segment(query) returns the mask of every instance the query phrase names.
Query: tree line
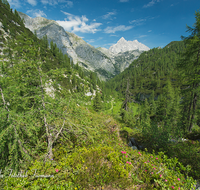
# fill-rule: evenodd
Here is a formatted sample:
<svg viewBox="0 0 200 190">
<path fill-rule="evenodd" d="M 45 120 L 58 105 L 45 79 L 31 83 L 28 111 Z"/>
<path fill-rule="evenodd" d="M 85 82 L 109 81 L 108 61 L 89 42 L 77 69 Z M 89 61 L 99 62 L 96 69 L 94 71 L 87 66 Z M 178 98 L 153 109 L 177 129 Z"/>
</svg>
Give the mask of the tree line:
<svg viewBox="0 0 200 190">
<path fill-rule="evenodd" d="M 196 21 L 193 27 L 187 26 L 187 31 L 191 34 L 187 37 L 182 37 L 182 41 L 172 42 L 163 48 L 154 48 L 141 54 L 139 58 L 132 63 L 126 70 L 106 83 L 106 88 L 111 89 L 109 93 L 114 95 L 118 99 L 126 97 L 122 105 L 121 114 L 124 121 L 130 126 L 139 126 L 144 131 L 151 130 L 152 133 L 162 125 L 163 130 L 168 130 L 170 134 L 179 137 L 188 132 L 192 132 L 194 125 L 200 126 L 200 117 L 199 113 L 200 108 L 199 103 L 199 86 L 200 62 L 199 58 L 200 52 L 200 14 L 198 10 L 195 14 Z M 137 116 L 133 118 L 133 112 L 127 106 L 132 102 L 139 102 L 140 105 Z"/>
</svg>

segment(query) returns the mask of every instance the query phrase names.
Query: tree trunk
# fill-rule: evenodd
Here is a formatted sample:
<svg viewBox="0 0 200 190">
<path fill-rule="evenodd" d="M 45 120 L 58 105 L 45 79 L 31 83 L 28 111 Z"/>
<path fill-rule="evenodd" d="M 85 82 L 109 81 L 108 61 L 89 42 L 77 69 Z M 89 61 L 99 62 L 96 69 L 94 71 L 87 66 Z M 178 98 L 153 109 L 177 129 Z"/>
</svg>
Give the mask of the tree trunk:
<svg viewBox="0 0 200 190">
<path fill-rule="evenodd" d="M 189 105 L 188 116 L 187 124 L 190 125 L 190 121 L 191 115 L 190 116 L 192 105 L 192 100 L 191 100 Z"/>
<path fill-rule="evenodd" d="M 50 133 L 48 137 L 47 136 L 48 140 L 48 149 L 46 150 L 48 150 L 47 154 L 48 154 L 49 159 L 53 159 L 53 154 L 52 150 L 53 142 L 52 136 Z"/>
<path fill-rule="evenodd" d="M 194 94 L 194 97 L 192 101 L 193 107 L 192 115 L 191 118 L 189 127 L 189 131 L 191 134 L 192 130 L 195 117 L 196 110 L 197 98 L 198 97 L 196 91 Z M 198 66 L 200 51 L 200 50 L 198 50 L 197 57 L 196 65 L 194 66 Z M 196 88 L 195 89 L 199 88 L 198 87 L 198 83 L 197 82 L 195 86 Z M 194 87 L 194 82 L 193 84 L 193 89 Z M 196 72 L 197 74 L 197 71 Z"/>
<path fill-rule="evenodd" d="M 196 106 L 197 99 L 197 95 L 195 92 L 194 96 L 192 104 L 193 102 L 193 110 L 190 122 L 189 129 L 190 134 L 192 131 L 191 131 L 193 126 L 194 118 L 195 120 Z"/>
<path fill-rule="evenodd" d="M 52 133 L 51 135 L 50 130 L 47 123 L 46 115 L 44 113 L 44 123 L 46 131 L 46 133 L 48 141 L 47 156 L 50 158 L 48 159 L 53 159 L 52 144 L 53 146 Z M 39 75 L 41 84 L 42 98 L 42 105 L 44 110 L 46 109 L 45 106 L 44 96 L 44 92 L 42 78 L 40 73 L 40 69 L 38 66 Z M 46 158 L 45 159 L 46 161 Z"/>
</svg>

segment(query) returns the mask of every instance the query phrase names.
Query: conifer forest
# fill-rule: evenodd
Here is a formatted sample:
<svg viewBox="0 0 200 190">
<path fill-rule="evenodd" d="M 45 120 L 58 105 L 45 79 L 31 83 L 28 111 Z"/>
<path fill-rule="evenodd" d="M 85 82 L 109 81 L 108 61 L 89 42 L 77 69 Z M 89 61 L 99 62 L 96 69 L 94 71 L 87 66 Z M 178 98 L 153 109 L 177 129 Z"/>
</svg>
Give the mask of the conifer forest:
<svg viewBox="0 0 200 190">
<path fill-rule="evenodd" d="M 162 48 L 154 48 L 144 52 L 121 73 L 106 81 L 101 81 L 95 72 L 84 69 L 78 64 L 74 64 L 72 60 L 58 48 L 56 44 L 48 41 L 47 36 L 40 39 L 27 28 L 16 10 L 12 10 L 7 0 L 0 0 L 0 189 L 28 189 L 48 190 L 83 189 L 87 190 L 94 189 L 114 190 L 119 189 L 125 190 L 160 189 L 180 189 L 184 190 L 197 189 L 200 179 L 200 11 L 194 12 L 195 22 L 193 26 L 187 26 L 188 36 L 181 36 L 182 41 L 173 41 Z"/>
</svg>

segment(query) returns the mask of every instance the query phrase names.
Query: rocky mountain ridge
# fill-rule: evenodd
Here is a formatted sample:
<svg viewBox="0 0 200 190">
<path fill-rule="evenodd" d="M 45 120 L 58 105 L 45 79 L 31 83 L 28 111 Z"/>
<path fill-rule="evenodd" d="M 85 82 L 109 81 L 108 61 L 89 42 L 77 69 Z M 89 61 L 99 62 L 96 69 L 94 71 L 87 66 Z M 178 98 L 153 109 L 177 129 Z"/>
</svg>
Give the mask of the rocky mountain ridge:
<svg viewBox="0 0 200 190">
<path fill-rule="evenodd" d="M 19 12 L 20 17 L 24 19 L 26 27 L 30 29 L 32 32 L 36 32 L 38 38 L 41 38 L 46 35 L 49 43 L 53 41 L 62 52 L 70 57 L 74 64 L 78 64 L 84 68 L 84 69 L 89 70 L 96 72 L 101 80 L 106 80 L 111 78 L 123 71 L 136 59 L 138 58 L 140 54 L 144 51 L 148 51 L 150 49 L 144 45 L 140 43 L 136 40 L 132 42 L 131 41 L 127 41 L 122 37 L 116 44 L 112 46 L 108 49 L 104 48 L 96 48 L 87 43 L 80 37 L 72 33 L 65 31 L 63 27 L 59 25 L 56 21 L 51 20 L 41 17 L 32 18 L 27 15 L 23 13 Z"/>
<path fill-rule="evenodd" d="M 130 41 L 126 41 L 123 36 L 118 42 L 109 48 L 109 51 L 115 54 L 122 53 L 124 52 L 136 50 L 141 51 L 147 51 L 151 49 L 149 48 L 143 44 L 137 41 L 138 40 Z"/>
</svg>

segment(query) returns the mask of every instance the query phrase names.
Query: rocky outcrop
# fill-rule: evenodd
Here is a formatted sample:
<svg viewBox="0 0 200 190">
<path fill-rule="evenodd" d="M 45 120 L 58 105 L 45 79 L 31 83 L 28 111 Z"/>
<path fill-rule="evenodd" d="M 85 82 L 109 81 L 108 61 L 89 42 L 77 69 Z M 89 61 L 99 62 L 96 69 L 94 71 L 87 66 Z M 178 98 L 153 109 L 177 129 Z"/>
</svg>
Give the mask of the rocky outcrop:
<svg viewBox="0 0 200 190">
<path fill-rule="evenodd" d="M 137 59 L 142 52 L 150 49 L 144 45 L 140 43 L 136 40 L 132 42 L 131 41 L 127 41 L 122 37 L 117 43 L 117 44 L 110 47 L 109 50 L 105 48 L 96 48 L 86 43 L 83 39 L 72 33 L 65 31 L 63 27 L 59 25 L 56 21 L 51 20 L 41 17 L 32 18 L 27 15 L 23 13 L 19 12 L 20 17 L 24 19 L 26 27 L 30 29 L 32 32 L 36 32 L 38 38 L 41 38 L 46 35 L 49 43 L 52 41 L 56 44 L 58 48 L 60 48 L 63 53 L 68 55 L 75 65 L 77 63 L 85 69 L 93 71 L 97 73 L 100 79 L 105 80 L 113 77 L 121 72 L 131 64 L 133 60 Z"/>
<path fill-rule="evenodd" d="M 128 145 L 130 147 L 134 150 L 138 150 L 136 149 L 140 150 L 144 150 L 144 149 L 143 145 L 139 145 L 137 141 L 132 137 L 133 138 L 130 138 Z"/>
<path fill-rule="evenodd" d="M 109 52 L 110 51 L 115 54 L 121 53 L 134 50 L 143 51 L 147 51 L 151 49 L 149 48 L 143 44 L 137 41 L 138 40 L 131 41 L 127 41 L 122 37 L 118 42 L 109 48 Z"/>
<path fill-rule="evenodd" d="M 144 51 L 134 50 L 124 52 L 120 52 L 116 54 L 115 54 L 108 49 L 104 48 L 98 48 L 98 50 L 105 54 L 105 55 L 111 59 L 113 63 L 115 68 L 115 72 L 114 75 L 118 74 L 124 71 L 133 61 L 139 57 L 139 55 Z"/>
</svg>

